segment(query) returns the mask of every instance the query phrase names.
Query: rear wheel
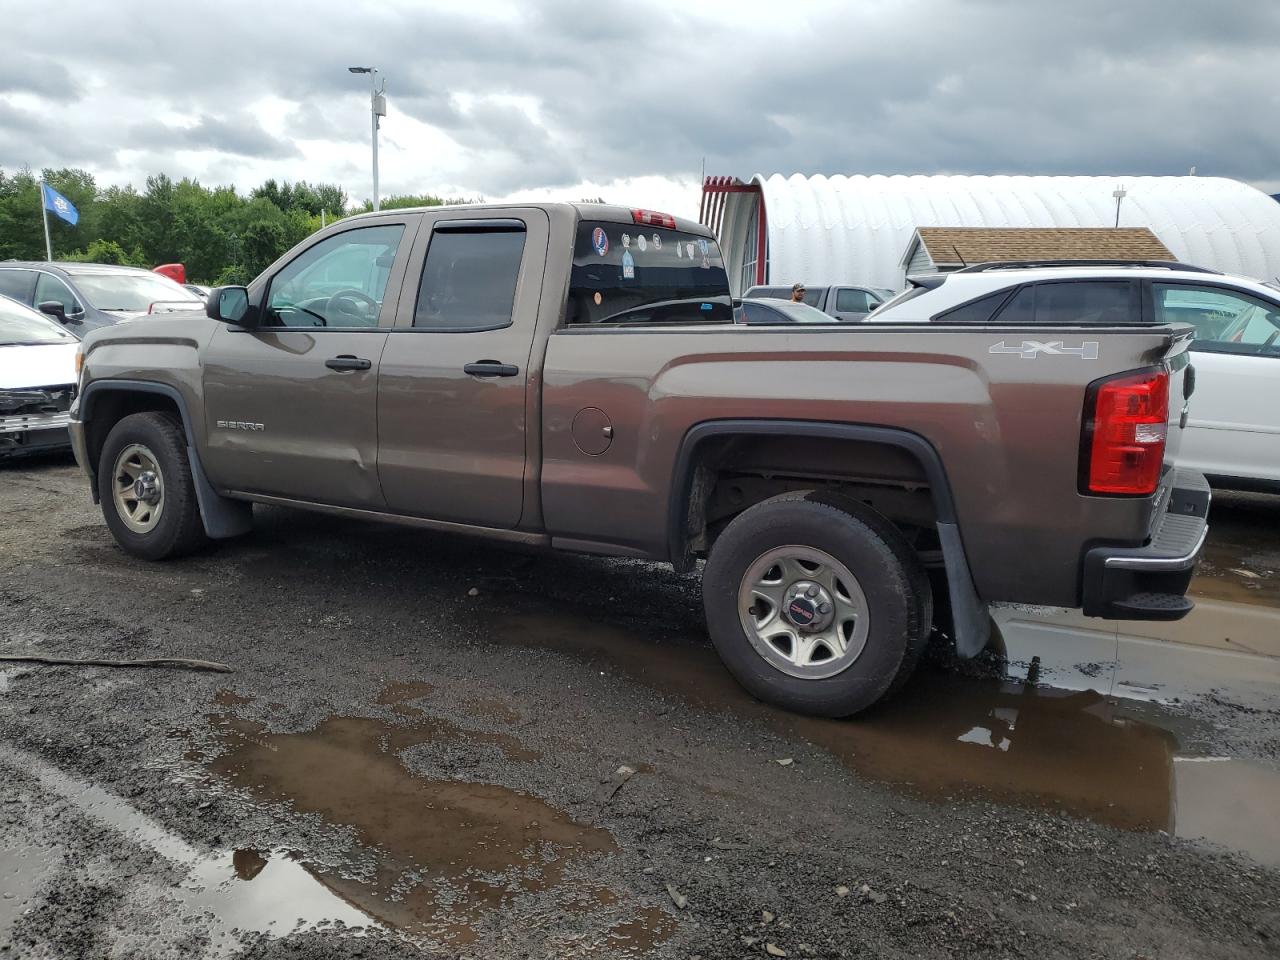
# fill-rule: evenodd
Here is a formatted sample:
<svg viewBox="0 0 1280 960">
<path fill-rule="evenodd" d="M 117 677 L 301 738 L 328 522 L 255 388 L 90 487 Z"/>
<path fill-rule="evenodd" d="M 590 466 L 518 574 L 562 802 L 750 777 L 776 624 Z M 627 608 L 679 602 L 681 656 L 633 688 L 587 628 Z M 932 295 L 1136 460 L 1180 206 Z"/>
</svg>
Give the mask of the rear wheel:
<svg viewBox="0 0 1280 960">
<path fill-rule="evenodd" d="M 748 690 L 761 699 L 799 712 L 842 717 L 863 710 L 896 688 L 908 676 L 929 633 L 931 597 L 926 576 L 909 544 L 882 518 L 852 505 L 817 502 L 789 493 L 753 506 L 734 519 L 715 543 L 704 572 L 704 603 L 710 635 L 725 665 Z"/>
<path fill-rule="evenodd" d="M 187 455 L 185 434 L 177 420 L 164 412 L 144 412 L 125 417 L 112 428 L 103 447 L 98 466 L 98 490 L 104 518 L 118 544 L 129 553 L 145 559 L 157 560 L 183 555 L 201 546 L 206 541 Z"/>
</svg>

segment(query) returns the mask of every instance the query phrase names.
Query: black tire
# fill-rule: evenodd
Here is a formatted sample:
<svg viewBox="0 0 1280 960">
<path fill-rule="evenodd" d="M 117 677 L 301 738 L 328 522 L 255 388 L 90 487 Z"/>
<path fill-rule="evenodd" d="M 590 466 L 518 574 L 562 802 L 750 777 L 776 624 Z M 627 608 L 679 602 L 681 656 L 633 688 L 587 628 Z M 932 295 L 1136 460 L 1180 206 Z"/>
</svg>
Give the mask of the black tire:
<svg viewBox="0 0 1280 960">
<path fill-rule="evenodd" d="M 851 514 L 872 528 L 897 555 L 911 581 L 913 595 L 917 598 L 919 630 L 908 638 L 907 647 L 895 678 L 881 700 L 888 699 L 900 692 L 914 674 L 931 640 L 939 612 L 938 589 L 942 590 L 944 610 L 949 617 L 950 608 L 945 573 L 941 576 L 940 587 L 934 583 L 928 571 L 919 560 L 914 549 L 901 532 L 888 518 L 857 500 L 824 491 L 817 491 L 806 496 L 808 500 L 830 504 Z"/>
<path fill-rule="evenodd" d="M 822 502 L 794 492 L 764 501 L 739 514 L 717 539 L 705 566 L 703 580 L 704 606 L 710 636 L 723 662 L 738 681 L 757 698 L 802 713 L 833 717 L 849 716 L 869 707 L 906 682 L 929 638 L 932 599 L 927 576 L 912 548 L 892 524 L 874 512 L 851 503 Z M 847 567 L 865 596 L 869 624 L 865 644 L 852 663 L 834 675 L 819 679 L 792 676 L 779 669 L 758 652 L 741 621 L 738 608 L 739 586 L 753 564 L 772 549 L 794 545 L 821 550 Z"/>
<path fill-rule="evenodd" d="M 130 415 L 120 420 L 109 433 L 99 458 L 97 476 L 100 503 L 107 525 L 118 544 L 128 553 L 147 560 L 163 560 L 191 553 L 206 543 L 207 539 L 199 511 L 187 450 L 186 436 L 177 417 L 161 412 L 145 412 Z M 129 527 L 117 506 L 114 493 L 114 474 L 117 457 L 132 444 L 141 444 L 154 454 L 163 480 L 163 508 L 153 527 L 145 532 L 137 532 Z"/>
</svg>

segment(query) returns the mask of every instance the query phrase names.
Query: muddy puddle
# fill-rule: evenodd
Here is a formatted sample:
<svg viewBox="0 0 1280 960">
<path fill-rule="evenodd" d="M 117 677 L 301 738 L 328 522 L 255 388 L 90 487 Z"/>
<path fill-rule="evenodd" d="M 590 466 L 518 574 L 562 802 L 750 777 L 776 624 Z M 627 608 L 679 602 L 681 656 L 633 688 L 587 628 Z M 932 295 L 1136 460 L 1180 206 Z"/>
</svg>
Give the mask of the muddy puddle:
<svg viewBox="0 0 1280 960">
<path fill-rule="evenodd" d="M 499 750 L 507 763 L 528 763 L 541 757 L 507 734 L 466 730 L 432 716 L 412 702 L 430 696 L 429 684 L 392 684 L 377 700 L 401 719 L 331 717 L 302 733 L 269 733 L 262 724 L 224 713 L 210 716 L 218 746 L 205 765 L 226 782 L 262 801 L 287 805 L 295 813 L 318 815 L 328 823 L 353 829 L 364 852 L 373 852 L 377 868 L 358 877 L 332 871 L 312 874 L 334 897 L 369 921 L 415 938 L 458 947 L 474 944 L 503 924 L 518 923 L 532 941 L 542 941 L 550 952 L 572 949 L 576 956 L 643 954 L 674 931 L 674 922 L 664 911 L 627 898 L 589 879 L 591 861 L 619 849 L 607 830 L 576 821 L 536 797 L 497 785 L 417 777 L 404 767 L 400 752 L 433 742 Z M 578 933 L 566 940 L 564 917 L 572 913 Z M 282 916 L 294 916 L 287 900 L 279 907 Z M 219 704 L 232 705 L 239 698 L 221 697 Z"/>
<path fill-rule="evenodd" d="M 322 875 L 281 851 L 229 850 L 203 853 L 120 797 L 58 769 L 37 756 L 6 746 L 0 756 L 34 776 L 44 789 L 73 805 L 82 817 L 124 835 L 185 871 L 180 880 L 164 891 L 165 910 L 184 922 L 201 918 L 209 943 L 204 955 L 229 958 L 240 951 L 239 931 L 282 935 L 293 931 L 342 925 L 349 930 L 373 926 L 370 918 L 327 886 Z M 0 889 L 5 894 L 0 909 L 0 932 L 11 926 L 26 903 L 52 876 L 66 853 L 55 846 L 43 848 L 38 843 L 14 850 L 0 845 Z"/>
<path fill-rule="evenodd" d="M 1112 826 L 1209 840 L 1280 865 L 1280 770 L 1261 763 L 1181 756 L 1179 739 L 1185 722 L 1145 705 L 1131 706 L 1091 690 L 1065 690 L 1012 681 L 980 680 L 923 670 L 897 698 L 855 719 L 834 721 L 797 716 L 754 701 L 732 681 L 707 642 L 689 638 L 656 636 L 572 615 L 534 613 L 494 620 L 489 637 L 496 642 L 562 652 L 604 670 L 617 671 L 693 705 L 752 718 L 828 751 L 855 773 L 930 798 L 973 797 L 1054 809 Z"/>
</svg>

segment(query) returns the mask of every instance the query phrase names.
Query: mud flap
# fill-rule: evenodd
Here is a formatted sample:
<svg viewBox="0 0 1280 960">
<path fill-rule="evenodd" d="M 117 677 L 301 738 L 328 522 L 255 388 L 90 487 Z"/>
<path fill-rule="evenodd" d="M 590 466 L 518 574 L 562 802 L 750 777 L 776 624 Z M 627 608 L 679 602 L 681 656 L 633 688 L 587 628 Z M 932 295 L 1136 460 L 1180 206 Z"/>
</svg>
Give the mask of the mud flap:
<svg viewBox="0 0 1280 960">
<path fill-rule="evenodd" d="M 252 527 L 252 504 L 246 501 L 233 500 L 217 494 L 207 479 L 197 452 L 193 446 L 188 445 L 187 450 L 197 501 L 206 535 L 212 539 L 226 539 L 246 534 Z"/>
<path fill-rule="evenodd" d="M 957 655 L 967 659 L 978 655 L 986 646 L 990 638 L 990 614 L 987 606 L 978 595 L 970 573 L 957 524 L 938 521 L 936 525 L 942 549 L 952 616 L 955 647 Z"/>
</svg>

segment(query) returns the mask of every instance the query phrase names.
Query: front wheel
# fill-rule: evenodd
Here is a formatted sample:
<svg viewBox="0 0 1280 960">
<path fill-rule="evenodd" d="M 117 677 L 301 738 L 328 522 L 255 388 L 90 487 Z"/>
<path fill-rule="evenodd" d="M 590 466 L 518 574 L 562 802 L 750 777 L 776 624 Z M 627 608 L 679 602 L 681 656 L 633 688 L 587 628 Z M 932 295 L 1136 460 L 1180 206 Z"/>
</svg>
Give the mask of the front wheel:
<svg viewBox="0 0 1280 960">
<path fill-rule="evenodd" d="M 897 687 L 911 670 L 930 628 L 932 599 L 924 571 L 906 539 L 876 515 L 862 516 L 860 506 L 812 501 L 799 494 L 788 494 L 757 504 L 733 519 L 716 542 L 703 572 L 704 607 L 711 638 L 723 662 L 743 686 L 758 698 L 799 712 L 827 716 L 846 716 L 867 708 Z"/>
<path fill-rule="evenodd" d="M 98 490 L 104 518 L 117 543 L 130 554 L 155 561 L 179 556 L 195 550 L 207 540 L 199 512 L 183 429 L 175 418 L 160 412 L 144 412 L 125 417 L 112 428 L 103 447 L 98 466 Z"/>
</svg>

